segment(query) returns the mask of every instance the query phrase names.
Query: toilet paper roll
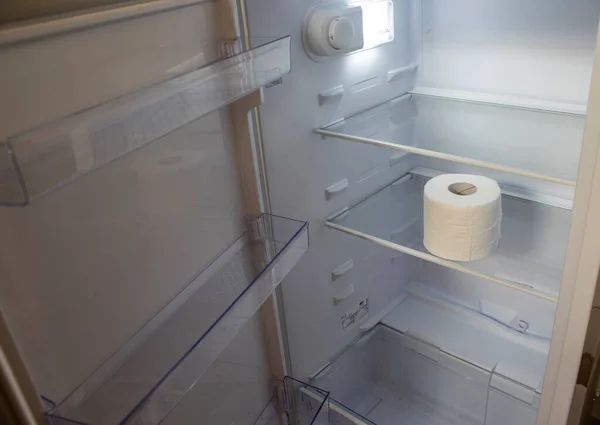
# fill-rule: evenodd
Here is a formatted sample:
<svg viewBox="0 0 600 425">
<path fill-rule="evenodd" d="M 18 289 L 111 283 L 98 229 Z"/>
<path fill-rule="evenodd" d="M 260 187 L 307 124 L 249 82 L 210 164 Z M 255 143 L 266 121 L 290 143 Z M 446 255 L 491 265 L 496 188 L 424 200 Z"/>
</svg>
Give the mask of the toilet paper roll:
<svg viewBox="0 0 600 425">
<path fill-rule="evenodd" d="M 483 176 L 463 174 L 444 174 L 431 179 L 426 184 L 424 188 L 424 244 L 427 250 L 436 256 L 451 260 L 462 261 L 471 261 L 484 258 L 490 255 L 498 246 L 501 234 L 500 228 L 502 215 L 501 206 L 501 191 L 496 181 Z"/>
</svg>

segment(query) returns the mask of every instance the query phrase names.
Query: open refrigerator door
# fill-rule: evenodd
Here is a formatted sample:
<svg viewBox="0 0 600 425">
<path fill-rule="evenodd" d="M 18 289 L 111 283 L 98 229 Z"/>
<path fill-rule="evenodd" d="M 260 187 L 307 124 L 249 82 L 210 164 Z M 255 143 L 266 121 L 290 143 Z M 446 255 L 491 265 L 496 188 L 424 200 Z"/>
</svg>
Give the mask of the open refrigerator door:
<svg viewBox="0 0 600 425">
<path fill-rule="evenodd" d="M 2 202 L 2 323 L 11 331 L 2 334 L 3 376 L 2 384 L 22 423 L 219 423 L 268 424 L 298 417 L 301 424 L 327 423 L 329 394 L 314 387 L 315 399 L 301 398 L 298 382 L 284 374 L 277 331 L 276 293 L 280 283 L 308 249 L 308 222 L 267 213 L 261 191 L 250 112 L 263 101 L 262 89 L 291 71 L 289 36 L 249 41 L 242 37 L 237 6 L 226 1 L 160 1 L 123 4 L 8 25 L 0 30 L 2 81 Z"/>
<path fill-rule="evenodd" d="M 594 2 L 566 3 L 560 0 L 508 1 L 371 0 L 344 2 L 158 0 L 150 2 L 129 2 L 0 26 L 0 77 L 4 95 L 0 101 L 0 306 L 7 337 L 2 336 L 4 381 L 25 423 L 49 422 L 59 424 L 272 424 L 439 425 L 564 424 L 568 414 L 600 262 L 600 250 L 593 238 L 600 223 L 597 163 L 600 143 L 595 114 L 600 104 L 597 32 L 600 7 Z M 502 235 L 497 251 L 477 261 L 449 261 L 424 246 L 424 186 L 444 173 L 478 174 L 497 180 L 502 196 Z M 8 371 L 21 378 L 7 382 Z"/>
</svg>

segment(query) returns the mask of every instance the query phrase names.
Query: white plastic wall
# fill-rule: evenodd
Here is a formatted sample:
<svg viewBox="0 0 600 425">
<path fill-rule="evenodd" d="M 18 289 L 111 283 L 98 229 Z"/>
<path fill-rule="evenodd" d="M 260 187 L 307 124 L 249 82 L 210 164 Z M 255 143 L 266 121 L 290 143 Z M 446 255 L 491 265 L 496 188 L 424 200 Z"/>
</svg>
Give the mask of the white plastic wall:
<svg viewBox="0 0 600 425">
<path fill-rule="evenodd" d="M 576 181 L 579 158 L 585 123 L 585 116 L 549 113 L 506 107 L 500 107 L 415 96 L 418 113 L 415 126 L 415 144 L 438 152 L 446 152 L 538 173 L 571 181 Z M 545 194 L 572 202 L 575 189 L 571 186 L 552 183 L 501 172 L 418 156 L 414 162 L 430 168 L 451 172 L 483 174 L 505 185 Z"/>
<path fill-rule="evenodd" d="M 467 0 L 448 2 L 441 0 L 415 0 L 417 10 L 414 33 L 420 53 L 415 60 L 418 65 L 416 86 L 429 88 L 438 92 L 458 91 L 494 102 L 522 103 L 585 112 L 590 82 L 600 10 L 600 4 L 591 0 L 571 2 L 561 0 L 507 1 L 485 0 L 474 3 Z M 493 126 L 487 136 L 479 130 L 480 120 L 473 121 L 467 126 L 466 121 L 475 118 L 466 116 L 459 111 L 441 110 L 434 121 L 452 120 L 460 124 L 453 127 L 454 136 L 473 149 L 494 149 L 494 162 L 502 164 L 539 164 L 541 157 L 549 169 L 575 176 L 582 137 L 574 139 L 568 136 L 581 131 L 581 125 L 575 122 L 561 131 L 546 131 L 547 125 L 537 125 L 527 146 L 511 146 L 511 142 L 529 134 L 525 124 L 509 128 L 496 127 L 495 117 L 482 117 Z M 570 199 L 574 196 L 572 188 L 486 170 L 485 174 L 506 184 Z M 416 161 L 420 165 L 448 172 L 482 173 L 482 169 L 421 157 Z M 502 138 L 508 139 L 504 148 Z"/>
<path fill-rule="evenodd" d="M 390 151 L 333 139 L 323 139 L 312 132 L 315 128 L 366 109 L 401 95 L 412 87 L 412 72 L 387 83 L 387 72 L 411 64 L 411 48 L 409 36 L 411 8 L 408 0 L 394 1 L 396 34 L 394 41 L 381 47 L 325 62 L 314 62 L 304 52 L 301 41 L 301 23 L 310 8 L 326 1 L 264 0 L 248 1 L 250 32 L 252 37 L 292 34 L 292 72 L 283 78 L 283 83 L 265 90 L 265 101 L 260 109 L 272 213 L 310 220 L 311 248 L 283 284 L 283 300 L 292 360 L 292 372 L 297 379 L 304 379 L 358 336 L 358 325 L 346 330 L 341 329 L 341 316 L 355 310 L 361 300 L 368 297 L 370 317 L 394 298 L 408 279 L 410 263 L 406 258 L 391 262 L 396 253 L 326 228 L 322 225 L 327 216 L 346 206 L 350 206 L 402 175 L 411 167 L 406 159 L 390 167 Z M 319 106 L 318 94 L 340 85 L 345 93 L 339 101 Z M 348 188 L 326 201 L 324 189 L 344 179 L 348 179 Z M 331 272 L 350 260 L 354 262 L 354 268 L 334 283 L 331 278 Z M 348 291 L 354 284 L 354 293 L 336 304 L 333 298 Z"/>
<path fill-rule="evenodd" d="M 419 65 L 417 85 L 439 88 L 572 103 L 585 105 L 587 101 L 600 8 L 600 4 L 593 0 L 568 1 L 560 0 L 500 1 L 496 0 L 470 1 L 421 0 L 421 36 L 422 54 L 418 61 Z"/>
</svg>

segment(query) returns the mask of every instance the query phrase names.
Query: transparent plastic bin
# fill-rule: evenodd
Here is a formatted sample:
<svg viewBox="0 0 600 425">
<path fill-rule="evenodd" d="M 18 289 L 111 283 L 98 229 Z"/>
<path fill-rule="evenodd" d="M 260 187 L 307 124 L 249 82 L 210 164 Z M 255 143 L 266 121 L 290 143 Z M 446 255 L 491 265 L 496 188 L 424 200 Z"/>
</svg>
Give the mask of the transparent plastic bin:
<svg viewBox="0 0 600 425">
<path fill-rule="evenodd" d="M 203 382 L 190 395 L 190 400 L 184 400 L 160 423 L 181 425 L 188 424 L 219 425 L 225 424 L 248 425 L 341 425 L 354 422 L 342 422 L 329 417 L 341 417 L 330 411 L 330 402 L 329 393 L 318 388 L 286 376 L 276 389 L 265 407 L 260 407 L 260 395 L 269 393 L 264 390 L 269 381 L 264 376 L 258 379 L 241 379 L 233 373 L 223 376 L 224 367 L 220 367 L 220 371 L 212 374 L 220 380 L 210 382 L 210 377 Z M 49 425 L 65 425 L 82 423 L 49 412 L 46 416 Z M 234 353 L 225 353 L 224 357 L 230 357 Z M 257 410 L 260 416 L 256 420 Z"/>
<path fill-rule="evenodd" d="M 11 137 L 0 142 L 0 205 L 11 206 L 23 206 L 38 196 L 63 185 L 130 152 L 164 136 L 172 131 L 237 100 L 276 80 L 290 71 L 290 36 L 273 40 L 264 40 L 251 49 L 241 50 L 237 44 L 225 45 L 222 54 L 225 58 L 183 75 L 160 83 Z"/>
<path fill-rule="evenodd" d="M 360 424 L 394 425 L 399 424 L 422 425 L 496 425 L 500 423 L 512 423 L 524 425 L 535 425 L 539 395 L 536 389 L 519 384 L 520 391 L 510 395 L 493 382 L 500 380 L 506 383 L 510 380 L 499 374 L 500 370 L 486 370 L 475 364 L 459 358 L 439 347 L 409 335 L 403 334 L 383 325 L 377 325 L 373 330 L 361 338 L 335 359 L 313 379 L 311 383 L 330 392 L 330 405 L 338 404 L 354 414 L 351 423 Z M 528 396 L 532 402 L 526 402 Z"/>
<path fill-rule="evenodd" d="M 204 382 L 205 377 L 222 356 L 245 330 L 250 322 L 256 319 L 256 313 L 308 248 L 308 223 L 266 214 L 247 219 L 247 232 L 216 259 L 70 395 L 51 410 L 49 414 L 88 424 L 114 424 L 121 423 L 154 424 L 161 423 L 190 392 Z"/>
<path fill-rule="evenodd" d="M 255 425 L 333 425 L 330 419 L 329 405 L 330 401 L 328 392 L 290 377 L 285 377 L 269 404 L 262 413 Z"/>
</svg>

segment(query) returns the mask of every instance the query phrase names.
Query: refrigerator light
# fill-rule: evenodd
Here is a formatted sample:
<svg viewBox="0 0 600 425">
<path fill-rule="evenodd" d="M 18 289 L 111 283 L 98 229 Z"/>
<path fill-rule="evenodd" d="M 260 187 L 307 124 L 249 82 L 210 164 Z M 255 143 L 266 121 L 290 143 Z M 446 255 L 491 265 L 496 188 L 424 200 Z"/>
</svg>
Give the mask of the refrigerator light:
<svg viewBox="0 0 600 425">
<path fill-rule="evenodd" d="M 363 50 L 369 49 L 394 40 L 394 26 L 393 1 L 367 1 L 358 3 L 361 7 L 363 20 L 363 33 L 364 43 Z"/>
<path fill-rule="evenodd" d="M 327 3 L 311 8 L 304 19 L 302 26 L 302 40 L 304 48 L 308 56 L 315 61 L 323 61 L 347 55 L 354 52 L 367 50 L 394 40 L 394 17 L 393 2 L 389 0 L 363 0 L 356 2 L 349 3 L 341 2 Z"/>
</svg>

